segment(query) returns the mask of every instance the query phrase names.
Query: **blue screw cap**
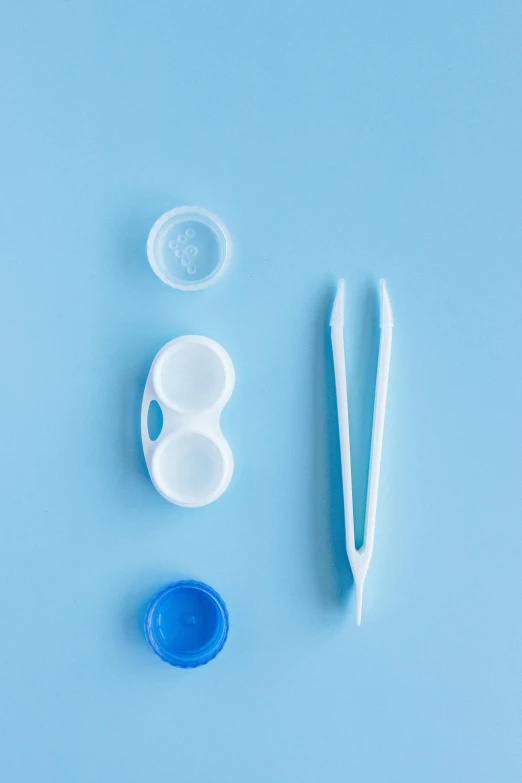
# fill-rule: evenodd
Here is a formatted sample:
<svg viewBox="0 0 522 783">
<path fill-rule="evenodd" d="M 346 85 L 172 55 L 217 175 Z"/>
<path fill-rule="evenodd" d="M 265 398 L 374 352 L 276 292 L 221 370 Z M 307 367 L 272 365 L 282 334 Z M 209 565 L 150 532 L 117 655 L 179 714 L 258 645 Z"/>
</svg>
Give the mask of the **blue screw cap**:
<svg viewBox="0 0 522 783">
<path fill-rule="evenodd" d="M 228 613 L 225 603 L 219 594 L 206 584 L 197 581 L 185 580 L 169 585 L 155 596 L 148 608 L 145 619 L 145 635 L 154 652 L 164 661 L 174 666 L 185 668 L 193 668 L 206 664 L 220 652 L 226 642 L 229 626 Z"/>
</svg>

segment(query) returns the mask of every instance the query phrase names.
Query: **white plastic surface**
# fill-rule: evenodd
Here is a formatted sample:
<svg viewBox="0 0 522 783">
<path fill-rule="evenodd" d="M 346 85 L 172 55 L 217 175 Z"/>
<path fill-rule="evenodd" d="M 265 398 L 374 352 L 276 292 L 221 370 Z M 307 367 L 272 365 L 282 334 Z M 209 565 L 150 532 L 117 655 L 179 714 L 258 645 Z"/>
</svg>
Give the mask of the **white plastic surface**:
<svg viewBox="0 0 522 783">
<path fill-rule="evenodd" d="M 145 458 L 152 482 L 160 494 L 172 503 L 187 507 L 203 506 L 217 499 L 229 485 L 233 471 L 233 458 L 231 450 L 220 429 L 220 416 L 233 391 L 235 379 L 234 367 L 228 354 L 217 342 L 202 336 L 190 335 L 177 338 L 166 344 L 155 357 L 148 375 L 142 403 L 141 432 Z M 163 416 L 163 425 L 157 440 L 151 440 L 148 428 L 148 415 L 150 404 L 154 400 L 160 405 Z"/>
<path fill-rule="evenodd" d="M 215 215 L 209 211 L 198 207 L 182 206 L 165 213 L 157 220 L 150 231 L 147 243 L 147 252 L 149 263 L 154 271 L 162 281 L 175 288 L 187 291 L 195 291 L 203 289 L 215 282 L 223 275 L 229 263 L 231 252 L 231 241 L 229 233 L 223 222 Z"/>
<path fill-rule="evenodd" d="M 355 544 L 351 465 L 348 405 L 346 377 L 344 339 L 344 280 L 340 280 L 330 320 L 333 353 L 340 440 L 347 554 L 354 578 L 356 605 L 356 618 L 357 626 L 361 624 L 363 591 L 364 583 L 373 551 L 375 526 L 385 413 L 392 340 L 393 317 L 389 298 L 384 279 L 380 283 L 380 339 L 374 407 L 367 499 L 363 545 L 358 550 Z"/>
</svg>

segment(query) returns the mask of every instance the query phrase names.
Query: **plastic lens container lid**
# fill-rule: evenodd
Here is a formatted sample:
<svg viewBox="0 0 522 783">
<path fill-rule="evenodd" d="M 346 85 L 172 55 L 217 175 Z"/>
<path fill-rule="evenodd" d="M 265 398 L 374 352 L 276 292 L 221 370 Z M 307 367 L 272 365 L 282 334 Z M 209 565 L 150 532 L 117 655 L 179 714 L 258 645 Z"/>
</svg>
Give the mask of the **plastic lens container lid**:
<svg viewBox="0 0 522 783">
<path fill-rule="evenodd" d="M 156 595 L 149 606 L 145 620 L 145 631 L 147 639 L 152 648 L 163 660 L 172 665 L 184 668 L 193 668 L 207 663 L 215 657 L 224 646 L 228 633 L 228 613 L 224 602 L 217 592 L 203 583 L 195 581 L 180 581 L 170 585 Z"/>
<path fill-rule="evenodd" d="M 189 291 L 200 290 L 209 286 L 222 276 L 229 262 L 231 250 L 231 242 L 228 230 L 219 218 L 209 211 L 196 207 L 183 206 L 172 210 L 162 215 L 151 228 L 147 243 L 147 254 L 150 265 L 159 278 L 172 287 Z"/>
</svg>

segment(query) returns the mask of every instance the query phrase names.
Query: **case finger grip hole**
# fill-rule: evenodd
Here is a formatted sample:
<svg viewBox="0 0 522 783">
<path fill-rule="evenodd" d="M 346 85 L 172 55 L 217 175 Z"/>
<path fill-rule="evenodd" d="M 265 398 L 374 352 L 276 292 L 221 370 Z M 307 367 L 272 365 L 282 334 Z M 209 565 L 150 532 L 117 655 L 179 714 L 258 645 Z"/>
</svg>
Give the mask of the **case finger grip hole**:
<svg viewBox="0 0 522 783">
<path fill-rule="evenodd" d="M 156 400 L 152 400 L 149 405 L 147 416 L 147 429 L 150 440 L 153 441 L 157 440 L 163 428 L 163 413 L 159 404 Z"/>
<path fill-rule="evenodd" d="M 190 342 L 174 346 L 167 351 L 158 364 L 155 379 L 156 391 L 168 405 L 183 411 L 202 411 L 211 407 L 221 397 L 226 385 L 226 379 L 225 368 L 221 359 L 212 347 L 205 344 L 194 342 Z"/>
</svg>

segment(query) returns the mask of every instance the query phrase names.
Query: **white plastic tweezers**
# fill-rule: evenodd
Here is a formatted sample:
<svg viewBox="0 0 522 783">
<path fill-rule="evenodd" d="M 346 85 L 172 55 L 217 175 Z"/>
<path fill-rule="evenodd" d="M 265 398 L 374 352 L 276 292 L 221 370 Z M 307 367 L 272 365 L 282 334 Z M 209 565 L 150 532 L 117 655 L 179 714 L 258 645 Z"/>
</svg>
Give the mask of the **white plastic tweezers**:
<svg viewBox="0 0 522 783">
<path fill-rule="evenodd" d="M 345 306 L 344 281 L 340 279 L 330 320 L 339 426 L 347 553 L 355 584 L 356 618 L 357 625 L 361 624 L 363 588 L 373 550 L 376 513 L 387 393 L 392 339 L 393 317 L 389 298 L 384 280 L 380 280 L 380 338 L 375 395 L 364 533 L 363 545 L 357 550 L 355 544 L 348 406 L 344 344 L 344 312 Z"/>
</svg>

